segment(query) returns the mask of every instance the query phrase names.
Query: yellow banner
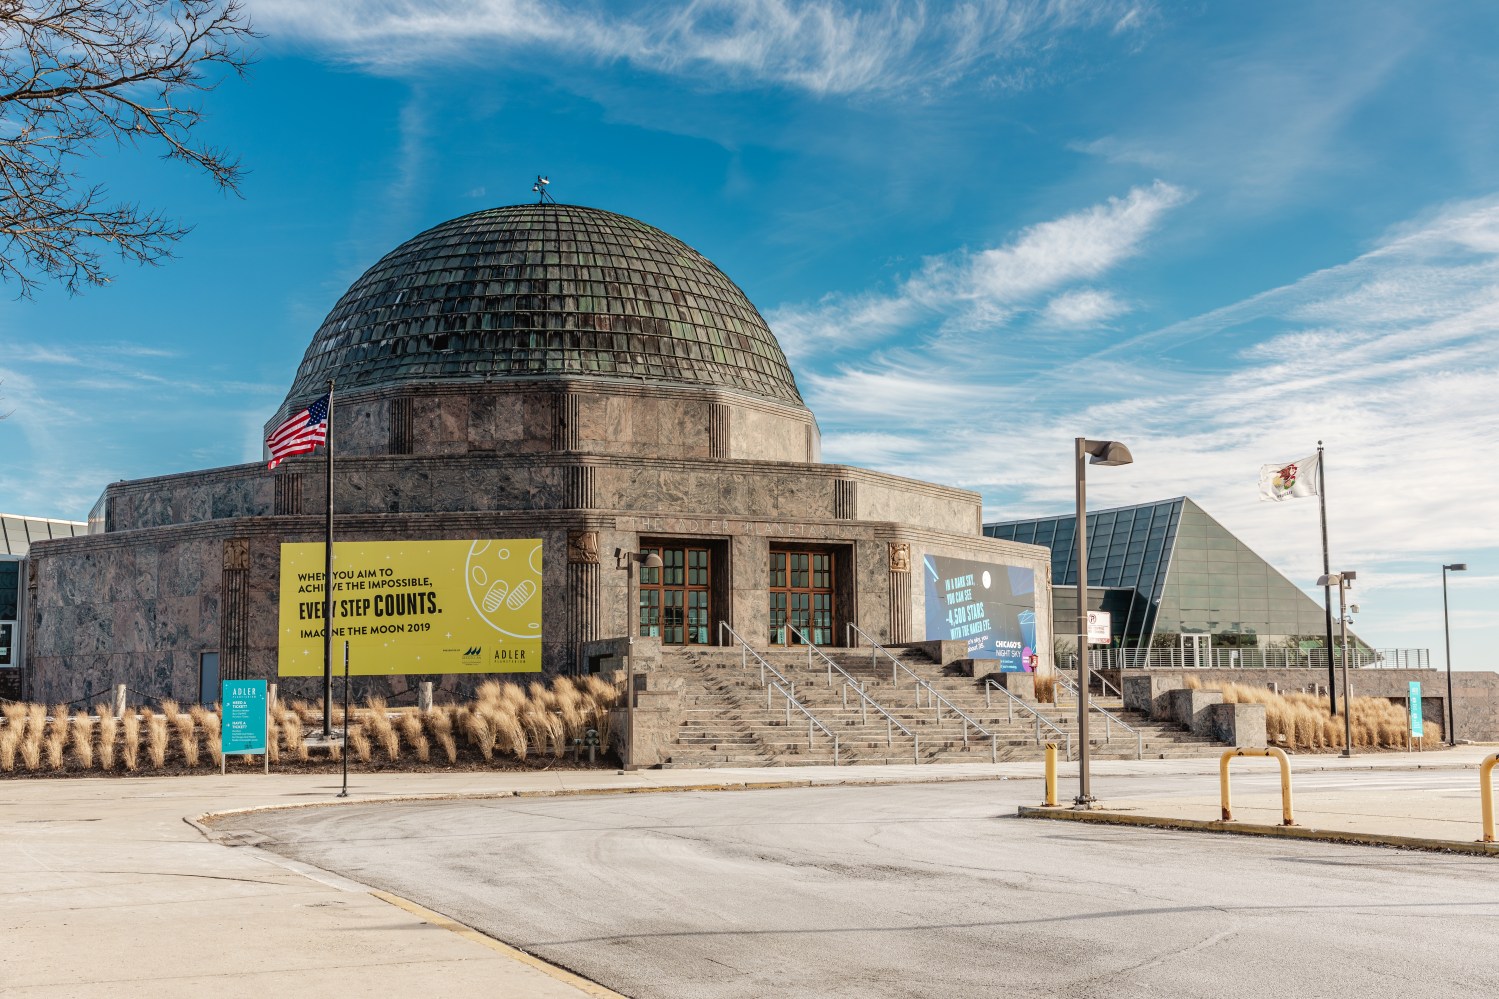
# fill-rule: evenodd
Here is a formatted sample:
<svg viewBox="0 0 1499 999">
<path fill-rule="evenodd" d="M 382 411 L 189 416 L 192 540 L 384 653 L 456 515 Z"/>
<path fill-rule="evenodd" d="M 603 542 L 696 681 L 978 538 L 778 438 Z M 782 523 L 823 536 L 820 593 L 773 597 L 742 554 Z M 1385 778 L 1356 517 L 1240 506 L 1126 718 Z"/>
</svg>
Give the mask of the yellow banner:
<svg viewBox="0 0 1499 999">
<path fill-rule="evenodd" d="M 351 675 L 539 672 L 541 668 L 542 542 L 536 538 L 462 541 L 334 542 L 333 609 L 334 673 L 342 672 L 342 642 L 349 641 Z M 278 673 L 282 676 L 321 676 L 323 671 L 324 547 L 323 543 L 286 543 L 281 546 Z"/>
</svg>

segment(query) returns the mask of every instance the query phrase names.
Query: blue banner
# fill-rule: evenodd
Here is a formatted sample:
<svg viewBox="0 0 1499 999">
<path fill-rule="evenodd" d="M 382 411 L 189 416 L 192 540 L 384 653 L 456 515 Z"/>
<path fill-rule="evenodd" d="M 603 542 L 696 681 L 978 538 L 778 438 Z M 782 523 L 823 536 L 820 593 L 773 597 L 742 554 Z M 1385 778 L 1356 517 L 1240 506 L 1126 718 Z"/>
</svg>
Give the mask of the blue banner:
<svg viewBox="0 0 1499 999">
<path fill-rule="evenodd" d="M 222 697 L 223 717 L 221 729 L 221 745 L 224 756 L 236 755 L 265 754 L 267 738 L 267 680 L 226 680 L 222 682 Z"/>
<path fill-rule="evenodd" d="M 1029 671 L 1036 651 L 1035 574 L 1031 568 L 928 555 L 924 559 L 926 640 L 966 640 L 969 658 L 999 660 L 1003 671 Z"/>
<path fill-rule="evenodd" d="M 1413 738 L 1424 738 L 1423 731 L 1423 719 L 1421 689 L 1420 682 L 1412 681 L 1409 684 L 1409 693 L 1408 697 L 1409 705 L 1411 734 Z"/>
</svg>

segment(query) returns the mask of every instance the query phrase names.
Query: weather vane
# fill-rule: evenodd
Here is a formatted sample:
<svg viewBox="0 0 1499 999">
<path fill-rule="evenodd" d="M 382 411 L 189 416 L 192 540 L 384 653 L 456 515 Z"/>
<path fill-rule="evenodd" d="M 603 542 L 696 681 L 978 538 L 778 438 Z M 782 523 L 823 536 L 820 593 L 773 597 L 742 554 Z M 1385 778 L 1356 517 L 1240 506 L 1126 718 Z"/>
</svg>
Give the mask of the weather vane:
<svg viewBox="0 0 1499 999">
<path fill-rule="evenodd" d="M 556 204 L 555 199 L 551 197 L 549 193 L 546 189 L 550 182 L 548 177 L 539 175 L 538 176 L 532 188 L 533 193 L 539 193 L 538 204 L 551 203 Z"/>
</svg>

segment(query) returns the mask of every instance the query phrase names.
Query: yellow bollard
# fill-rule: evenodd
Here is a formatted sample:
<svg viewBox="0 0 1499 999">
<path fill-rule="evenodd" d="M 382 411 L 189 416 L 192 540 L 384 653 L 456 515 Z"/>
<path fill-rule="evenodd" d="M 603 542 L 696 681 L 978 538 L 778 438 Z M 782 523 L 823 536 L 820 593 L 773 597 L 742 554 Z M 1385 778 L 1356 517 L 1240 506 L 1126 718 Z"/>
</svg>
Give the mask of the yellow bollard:
<svg viewBox="0 0 1499 999">
<path fill-rule="evenodd" d="M 1232 821 L 1230 796 L 1229 761 L 1236 756 L 1274 757 L 1279 761 L 1281 776 L 1283 815 L 1283 825 L 1289 826 L 1296 825 L 1293 818 L 1291 778 L 1288 758 L 1282 750 L 1273 747 L 1268 749 L 1250 748 L 1240 748 L 1224 752 L 1220 759 L 1221 815 L 1223 821 Z"/>
<path fill-rule="evenodd" d="M 1045 749 L 1045 807 L 1057 807 L 1057 745 L 1053 742 L 1047 742 Z"/>
<path fill-rule="evenodd" d="M 1494 753 L 1482 760 L 1479 770 L 1483 834 L 1481 842 L 1488 843 L 1495 842 L 1495 828 L 1492 783 L 1492 772 L 1499 759 L 1499 753 Z"/>
</svg>

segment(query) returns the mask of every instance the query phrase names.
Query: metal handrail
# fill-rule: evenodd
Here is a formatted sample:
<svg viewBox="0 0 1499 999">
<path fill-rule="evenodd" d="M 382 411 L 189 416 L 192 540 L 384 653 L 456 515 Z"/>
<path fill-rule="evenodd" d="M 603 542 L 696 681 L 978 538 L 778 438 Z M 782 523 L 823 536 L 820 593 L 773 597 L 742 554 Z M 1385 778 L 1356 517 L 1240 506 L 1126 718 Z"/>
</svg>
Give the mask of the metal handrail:
<svg viewBox="0 0 1499 999">
<path fill-rule="evenodd" d="M 871 669 L 877 669 L 877 655 L 882 653 L 893 662 L 892 677 L 892 686 L 898 686 L 899 671 L 904 671 L 916 684 L 916 707 L 921 708 L 921 690 L 926 690 L 933 707 L 935 720 L 940 723 L 942 719 L 941 709 L 943 705 L 964 722 L 962 733 L 965 749 L 969 743 L 968 730 L 970 726 L 983 736 L 991 739 L 991 762 L 997 763 L 997 736 L 985 728 L 955 705 L 930 683 L 901 661 L 856 625 L 847 623 L 847 633 L 852 646 L 852 635 L 856 633 L 871 645 Z"/>
<path fill-rule="evenodd" d="M 790 711 L 793 706 L 809 719 L 809 751 L 813 744 L 813 725 L 821 729 L 833 742 L 835 766 L 839 765 L 840 751 L 838 736 L 794 696 L 794 684 L 769 663 L 741 636 L 726 622 L 720 621 L 720 642 L 725 631 L 735 639 L 741 649 L 743 670 L 748 668 L 748 656 L 754 656 L 761 669 L 761 682 L 765 685 L 767 696 L 767 709 L 772 708 L 772 688 L 786 699 L 787 726 L 790 726 Z M 781 682 L 767 681 L 766 676 L 767 671 Z"/>
<path fill-rule="evenodd" d="M 821 657 L 828 666 L 829 687 L 832 686 L 832 673 L 835 669 L 844 679 L 842 691 L 845 708 L 847 704 L 847 693 L 850 686 L 862 700 L 861 715 L 863 723 L 868 724 L 867 705 L 871 705 L 887 719 L 887 746 L 893 745 L 893 731 L 896 727 L 913 740 L 913 763 L 920 764 L 919 737 L 868 694 L 857 680 L 835 663 L 802 632 L 788 623 L 787 629 L 801 638 L 808 651 L 808 662 L 811 669 L 813 653 Z"/>
<path fill-rule="evenodd" d="M 1109 696 L 1109 692 L 1112 688 L 1113 694 L 1123 700 L 1122 690 L 1108 681 L 1101 673 L 1097 672 L 1098 666 L 1092 666 L 1090 676 L 1099 682 L 1101 689 L 1101 696 Z M 1069 672 L 1076 672 L 1078 667 L 1077 656 L 1073 655 L 1068 657 L 1069 665 L 1065 667 Z"/>
<path fill-rule="evenodd" d="M 1126 730 L 1136 735 L 1137 741 L 1137 760 L 1143 759 L 1143 737 L 1142 732 L 1095 703 L 1089 697 L 1088 702 L 1089 709 L 1104 716 L 1106 723 L 1106 741 L 1112 741 L 1112 725 L 1117 724 Z M 1076 685 L 1059 674 L 1056 679 L 1060 685 L 1068 690 L 1076 699 L 1080 696 Z"/>
<path fill-rule="evenodd" d="M 795 706 L 808 720 L 809 752 L 814 744 L 814 727 L 822 730 L 831 740 L 833 745 L 834 767 L 840 764 L 840 750 L 838 737 L 828 726 L 814 716 L 808 709 L 789 693 L 777 681 L 771 681 L 767 686 L 768 699 L 772 688 L 786 699 L 786 723 L 789 728 L 791 721 L 791 708 Z"/>
<path fill-rule="evenodd" d="M 720 643 L 726 630 L 737 642 L 741 650 L 741 669 L 748 669 L 748 656 L 754 656 L 760 668 L 762 685 L 767 685 L 766 671 L 775 676 L 794 695 L 794 681 L 791 681 L 753 649 L 745 639 L 741 636 L 726 622 L 720 621 Z"/>
<path fill-rule="evenodd" d="M 1041 745 L 1041 725 L 1045 725 L 1065 740 L 1067 757 L 1070 762 L 1072 758 L 1072 742 L 1071 733 L 1046 718 L 1037 710 L 989 677 L 985 677 L 986 707 L 992 708 L 990 690 L 999 690 L 1009 698 L 1008 709 L 1008 719 L 1012 724 L 1014 720 L 1014 708 L 1017 704 L 1035 717 L 1035 742 Z"/>
</svg>

